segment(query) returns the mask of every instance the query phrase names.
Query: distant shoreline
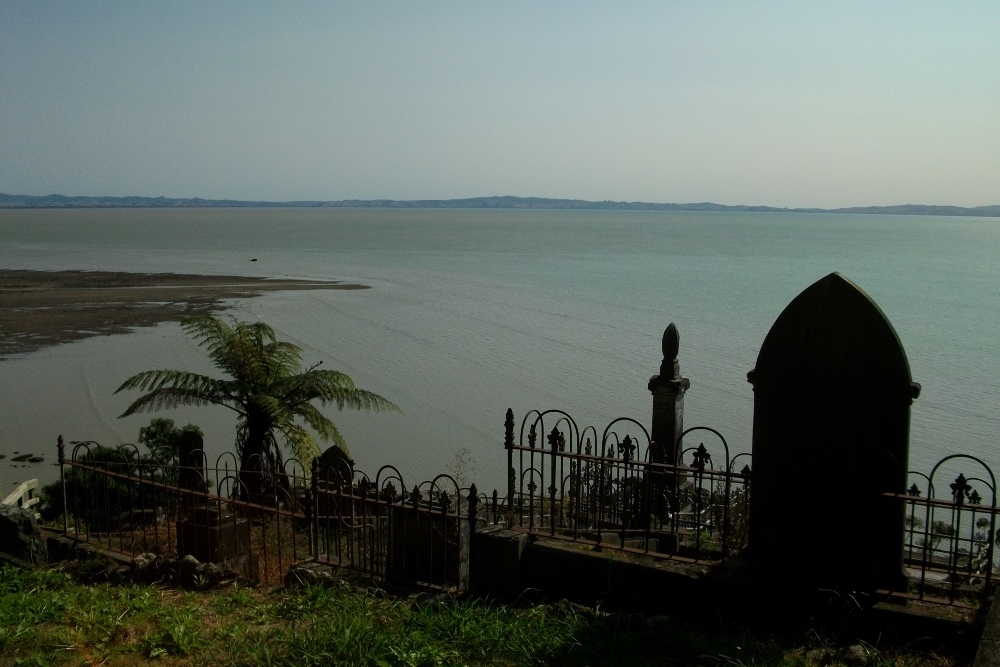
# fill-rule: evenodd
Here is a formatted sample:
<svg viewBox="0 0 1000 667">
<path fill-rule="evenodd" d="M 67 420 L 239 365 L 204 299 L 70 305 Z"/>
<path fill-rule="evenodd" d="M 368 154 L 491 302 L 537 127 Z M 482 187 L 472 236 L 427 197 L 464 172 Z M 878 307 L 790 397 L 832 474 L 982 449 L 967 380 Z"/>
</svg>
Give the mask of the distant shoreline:
<svg viewBox="0 0 1000 667">
<path fill-rule="evenodd" d="M 969 207 L 905 204 L 906 205 L 857 207 L 831 209 L 815 208 L 786 208 L 765 206 L 725 205 L 707 202 L 682 204 L 666 203 L 600 201 L 503 196 L 440 200 L 370 200 L 308 201 L 290 201 L 282 202 L 153 197 L 101 197 L 50 195 L 44 196 L 12 195 L 0 193 L 0 209 L 157 208 L 375 208 L 404 209 L 427 208 L 469 209 L 668 211 L 860 214 L 956 216 L 973 217 L 1000 217 L 1000 205 Z"/>
<path fill-rule="evenodd" d="M 86 271 L 56 271 L 0 270 L 0 359 L 93 336 L 126 333 L 138 327 L 152 326 L 162 322 L 177 321 L 189 316 L 221 312 L 226 308 L 225 299 L 255 297 L 272 291 L 321 289 L 332 290 L 367 289 L 365 285 L 327 281 L 277 280 L 252 277 Z"/>
</svg>

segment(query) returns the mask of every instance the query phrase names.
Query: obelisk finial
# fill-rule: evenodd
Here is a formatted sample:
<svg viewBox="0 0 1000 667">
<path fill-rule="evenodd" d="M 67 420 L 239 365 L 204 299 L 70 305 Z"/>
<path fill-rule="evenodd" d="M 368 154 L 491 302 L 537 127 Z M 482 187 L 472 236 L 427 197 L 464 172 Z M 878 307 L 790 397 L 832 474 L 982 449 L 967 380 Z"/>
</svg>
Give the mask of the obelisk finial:
<svg viewBox="0 0 1000 667">
<path fill-rule="evenodd" d="M 661 379 L 677 379 L 680 377 L 678 357 L 679 349 L 679 333 L 675 324 L 671 322 L 663 333 L 662 344 L 663 359 L 661 363 L 659 374 Z"/>
</svg>

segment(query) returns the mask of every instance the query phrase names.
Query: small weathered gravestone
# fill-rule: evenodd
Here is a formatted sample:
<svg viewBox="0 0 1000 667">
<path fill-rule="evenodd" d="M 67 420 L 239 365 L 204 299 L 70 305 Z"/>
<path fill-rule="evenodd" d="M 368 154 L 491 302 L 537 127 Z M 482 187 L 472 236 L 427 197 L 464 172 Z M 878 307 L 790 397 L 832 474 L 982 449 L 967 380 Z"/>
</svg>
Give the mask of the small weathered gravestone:
<svg viewBox="0 0 1000 667">
<path fill-rule="evenodd" d="M 207 495 L 204 445 L 202 436 L 195 432 L 186 431 L 181 435 L 178 445 L 178 455 L 180 467 L 178 487 L 181 491 L 181 502 L 184 512 L 177 524 L 177 543 L 178 557 L 192 556 L 201 563 L 220 563 L 229 562 L 244 554 L 249 543 L 249 525 L 247 519 L 237 517 L 217 500 L 213 504 Z"/>
<path fill-rule="evenodd" d="M 178 485 L 182 489 L 203 494 L 207 491 L 205 468 L 205 459 L 203 438 L 199 433 L 191 431 L 184 431 L 179 438 L 178 447 L 178 459 L 180 467 Z M 201 502 L 191 502 L 193 506 Z"/>
<path fill-rule="evenodd" d="M 771 573 L 789 583 L 866 590 L 905 590 L 906 580 L 902 568 L 904 517 L 903 506 L 882 496 L 885 492 L 903 493 L 906 487 L 910 405 L 921 389 L 911 378 L 907 358 L 893 327 L 869 295 L 838 273 L 832 273 L 806 289 L 785 308 L 763 342 L 755 369 L 747 375 L 754 388 L 753 463 L 748 556 L 755 569 Z"/>
</svg>

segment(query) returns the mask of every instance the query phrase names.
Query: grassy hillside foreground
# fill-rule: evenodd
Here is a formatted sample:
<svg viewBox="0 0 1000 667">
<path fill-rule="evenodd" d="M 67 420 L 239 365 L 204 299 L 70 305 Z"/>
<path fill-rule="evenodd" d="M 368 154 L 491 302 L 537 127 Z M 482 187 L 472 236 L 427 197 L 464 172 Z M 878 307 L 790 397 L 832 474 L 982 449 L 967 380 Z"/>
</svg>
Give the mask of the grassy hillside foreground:
<svg viewBox="0 0 1000 667">
<path fill-rule="evenodd" d="M 752 639 L 743 633 L 715 634 L 687 626 L 671 618 L 612 614 L 567 603 L 510 605 L 428 596 L 397 598 L 345 584 L 292 590 L 267 590 L 234 586 L 202 591 L 157 586 L 91 583 L 65 569 L 24 572 L 7 566 L 0 570 L 0 665 L 129 665 L 148 661 L 163 665 L 363 665 L 388 666 L 475 665 L 794 665 L 838 664 L 847 651 L 812 647 L 791 648 L 769 639 Z M 869 665 L 953 665 L 952 661 L 936 656 L 880 652 L 871 646 L 855 646 L 867 652 Z"/>
</svg>

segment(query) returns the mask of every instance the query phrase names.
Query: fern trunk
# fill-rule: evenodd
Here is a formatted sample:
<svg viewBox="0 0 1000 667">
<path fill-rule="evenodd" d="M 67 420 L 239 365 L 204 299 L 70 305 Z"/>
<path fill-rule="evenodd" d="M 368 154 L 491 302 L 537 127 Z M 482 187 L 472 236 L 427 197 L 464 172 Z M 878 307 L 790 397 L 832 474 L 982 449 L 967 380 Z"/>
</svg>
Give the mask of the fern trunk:
<svg viewBox="0 0 1000 667">
<path fill-rule="evenodd" d="M 246 437 L 243 443 L 239 477 L 248 500 L 254 502 L 261 502 L 264 491 L 265 442 L 272 427 L 270 420 L 258 412 L 251 410 L 246 422 Z"/>
</svg>

